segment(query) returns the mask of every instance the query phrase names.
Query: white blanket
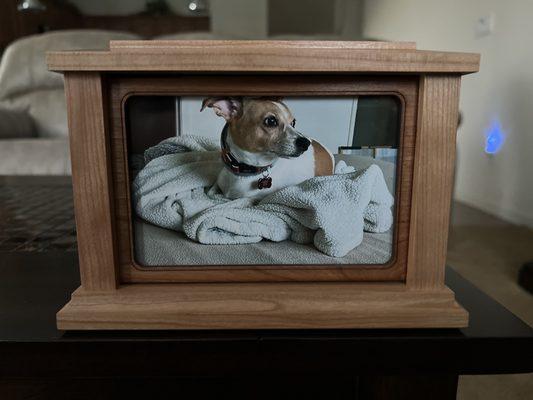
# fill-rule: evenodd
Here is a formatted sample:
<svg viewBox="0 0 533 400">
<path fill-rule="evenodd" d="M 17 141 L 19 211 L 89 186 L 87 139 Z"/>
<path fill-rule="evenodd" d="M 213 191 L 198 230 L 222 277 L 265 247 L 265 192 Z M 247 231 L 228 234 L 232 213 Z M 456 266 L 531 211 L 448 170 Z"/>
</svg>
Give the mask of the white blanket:
<svg viewBox="0 0 533 400">
<path fill-rule="evenodd" d="M 390 229 L 393 220 L 391 209 L 394 200 L 387 188 L 381 169 L 376 164 L 359 171 L 348 172 L 344 163 L 337 166 L 335 175 L 310 179 L 298 185 L 285 188 L 266 197 L 257 203 L 247 198 L 231 200 L 222 197 L 216 185 L 216 179 L 223 165 L 215 142 L 192 136 L 170 138 L 144 153 L 147 163 L 134 180 L 133 197 L 136 212 L 143 219 L 158 226 L 183 232 L 189 239 L 206 244 L 238 244 L 255 243 L 265 239 L 276 241 L 290 240 L 300 243 L 313 243 L 317 249 L 330 256 L 341 257 L 360 244 L 363 238 L 363 231 L 374 232 L 384 232 Z"/>
</svg>

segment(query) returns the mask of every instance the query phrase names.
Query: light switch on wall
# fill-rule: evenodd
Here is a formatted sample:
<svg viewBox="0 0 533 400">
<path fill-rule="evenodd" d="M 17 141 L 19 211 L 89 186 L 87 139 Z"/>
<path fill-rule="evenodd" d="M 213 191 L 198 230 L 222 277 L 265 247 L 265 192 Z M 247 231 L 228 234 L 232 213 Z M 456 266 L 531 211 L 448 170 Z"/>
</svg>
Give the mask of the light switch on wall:
<svg viewBox="0 0 533 400">
<path fill-rule="evenodd" d="M 480 38 L 491 35 L 494 31 L 495 21 L 495 13 L 491 13 L 484 16 L 477 18 L 475 26 L 475 31 L 476 37 Z"/>
</svg>

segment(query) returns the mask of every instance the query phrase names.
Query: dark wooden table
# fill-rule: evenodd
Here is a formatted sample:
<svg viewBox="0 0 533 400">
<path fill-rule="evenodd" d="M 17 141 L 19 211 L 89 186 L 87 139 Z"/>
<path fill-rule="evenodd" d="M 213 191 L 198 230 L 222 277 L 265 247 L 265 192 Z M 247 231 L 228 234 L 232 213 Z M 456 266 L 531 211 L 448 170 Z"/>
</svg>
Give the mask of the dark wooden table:
<svg viewBox="0 0 533 400">
<path fill-rule="evenodd" d="M 533 330 L 504 308 L 451 270 L 447 270 L 447 283 L 456 292 L 459 302 L 469 310 L 471 319 L 469 328 L 458 330 L 364 330 L 296 331 L 162 332 L 62 332 L 55 329 L 55 313 L 68 300 L 68 296 L 79 283 L 76 252 L 50 251 L 46 252 L 0 252 L 0 399 L 52 398 L 57 399 L 108 399 L 123 395 L 133 398 L 161 398 L 171 396 L 182 398 L 246 398 L 403 399 L 455 399 L 458 375 L 533 372 Z"/>
<path fill-rule="evenodd" d="M 69 295 L 79 284 L 71 192 L 68 179 L 0 177 L 0 399 L 112 399 L 124 397 L 148 399 L 175 398 L 313 399 L 455 399 L 458 375 L 533 372 L 533 330 L 500 305 L 451 270 L 447 270 L 447 283 L 456 293 L 458 301 L 470 312 L 470 325 L 468 329 L 425 330 L 248 331 L 202 332 L 60 332 L 55 327 L 55 314 L 68 300 Z"/>
</svg>

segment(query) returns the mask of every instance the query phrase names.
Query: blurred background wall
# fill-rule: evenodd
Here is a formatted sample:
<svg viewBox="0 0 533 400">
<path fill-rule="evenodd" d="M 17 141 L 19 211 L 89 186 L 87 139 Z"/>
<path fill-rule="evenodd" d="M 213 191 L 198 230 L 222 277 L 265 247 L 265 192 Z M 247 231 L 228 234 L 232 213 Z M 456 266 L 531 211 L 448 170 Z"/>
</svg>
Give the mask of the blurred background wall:
<svg viewBox="0 0 533 400">
<path fill-rule="evenodd" d="M 533 226 L 533 49 L 531 45 L 533 5 L 532 0 L 471 0 L 467 1 L 455 0 L 442 1 L 436 0 L 367 0 L 364 5 L 362 20 L 362 33 L 364 37 L 387 40 L 414 40 L 420 49 L 481 52 L 481 65 L 479 73 L 464 77 L 462 86 L 460 108 L 463 114 L 463 122 L 458 134 L 458 159 L 457 163 L 455 197 L 459 200 L 515 223 Z M 498 153 L 490 155 L 485 153 L 485 139 L 490 130 L 499 124 L 505 136 L 505 142 Z"/>
<path fill-rule="evenodd" d="M 361 34 L 361 22 L 360 20 L 363 0 L 256 0 L 210 0 L 211 28 L 213 32 L 238 37 L 245 36 L 251 38 L 281 37 L 290 38 L 303 35 L 315 37 L 357 40 Z"/>
<path fill-rule="evenodd" d="M 212 32 L 216 34 L 232 37 L 242 37 L 242 33 L 246 31 L 246 37 L 250 39 L 258 39 L 265 38 L 268 33 L 268 0 L 210 0 L 211 28 Z"/>
</svg>

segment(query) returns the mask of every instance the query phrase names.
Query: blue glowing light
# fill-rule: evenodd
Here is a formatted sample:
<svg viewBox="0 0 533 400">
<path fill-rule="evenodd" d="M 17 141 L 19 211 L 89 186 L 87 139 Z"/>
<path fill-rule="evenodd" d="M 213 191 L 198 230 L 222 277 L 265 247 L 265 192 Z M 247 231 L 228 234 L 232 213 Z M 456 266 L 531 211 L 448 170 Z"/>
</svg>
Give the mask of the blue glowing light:
<svg viewBox="0 0 533 400">
<path fill-rule="evenodd" d="M 486 133 L 485 146 L 485 152 L 488 154 L 495 154 L 500 151 L 505 141 L 505 135 L 499 121 L 494 120 Z"/>
</svg>

